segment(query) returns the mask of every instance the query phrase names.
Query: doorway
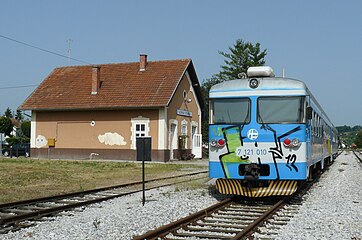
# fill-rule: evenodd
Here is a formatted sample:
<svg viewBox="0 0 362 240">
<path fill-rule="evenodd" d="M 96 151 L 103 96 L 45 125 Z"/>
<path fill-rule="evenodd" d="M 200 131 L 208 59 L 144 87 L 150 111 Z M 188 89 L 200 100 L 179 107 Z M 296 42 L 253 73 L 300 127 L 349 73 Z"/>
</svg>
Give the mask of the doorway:
<svg viewBox="0 0 362 240">
<path fill-rule="evenodd" d="M 177 143 L 177 124 L 175 123 L 171 123 L 170 125 L 169 138 L 170 148 L 169 146 L 170 152 L 170 160 L 174 159 L 174 149 L 176 149 Z"/>
</svg>

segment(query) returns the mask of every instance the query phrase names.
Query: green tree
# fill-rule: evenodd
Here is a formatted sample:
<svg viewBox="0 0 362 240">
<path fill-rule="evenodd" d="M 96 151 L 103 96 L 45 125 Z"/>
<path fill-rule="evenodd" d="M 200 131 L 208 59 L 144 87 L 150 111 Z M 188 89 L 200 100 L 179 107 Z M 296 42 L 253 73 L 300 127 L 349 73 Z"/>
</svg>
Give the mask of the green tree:
<svg viewBox="0 0 362 240">
<path fill-rule="evenodd" d="M 0 117 L 0 131 L 1 133 L 5 133 L 5 135 L 10 136 L 11 133 L 13 129 L 13 125 L 14 126 L 10 118 L 3 116 L 4 117 Z"/>
<path fill-rule="evenodd" d="M 4 115 L 5 117 L 9 118 L 13 118 L 13 115 L 11 109 L 8 107 L 5 112 Z"/>
<path fill-rule="evenodd" d="M 265 64 L 265 60 L 264 59 L 267 53 L 265 48 L 262 52 L 260 49 L 260 43 L 253 44 L 249 42 L 245 42 L 241 39 L 238 39 L 233 47 L 229 47 L 230 53 L 219 51 L 219 53 L 226 58 L 224 61 L 226 65 L 221 66 L 221 69 L 219 73 L 213 75 L 210 79 L 206 79 L 201 85 L 203 96 L 204 94 L 206 104 L 208 105 L 209 93 L 210 88 L 214 85 L 221 82 L 240 78 L 238 74 L 246 73 L 248 68 L 252 66 L 261 66 Z"/>
<path fill-rule="evenodd" d="M 358 148 L 362 148 L 362 130 L 360 130 L 357 134 L 355 138 L 354 142 L 357 146 Z"/>
<path fill-rule="evenodd" d="M 340 140 L 343 143 L 349 146 L 351 146 L 354 142 L 355 144 L 357 134 L 360 132 L 358 131 L 362 131 L 362 126 L 358 125 L 352 127 L 344 125 L 345 126 L 338 126 L 336 127 L 338 131 Z"/>
<path fill-rule="evenodd" d="M 21 131 L 23 134 L 24 135 L 28 138 L 30 138 L 30 136 L 31 122 L 29 121 L 24 121 L 21 125 Z"/>
<path fill-rule="evenodd" d="M 353 127 L 352 126 L 351 131 L 358 132 L 361 130 L 362 130 L 362 126 L 358 125 L 357 125 Z"/>
<path fill-rule="evenodd" d="M 336 127 L 339 133 L 350 132 L 351 131 L 351 127 L 349 126 L 346 125 L 342 126 L 338 126 Z"/>
<path fill-rule="evenodd" d="M 265 60 L 264 59 L 267 54 L 266 49 L 261 51 L 260 47 L 260 43 L 254 44 L 250 42 L 245 42 L 241 39 L 237 39 L 233 47 L 229 47 L 229 52 L 218 51 L 219 53 L 226 58 L 224 61 L 225 65 L 221 66 L 221 70 L 218 75 L 221 79 L 226 80 L 238 79 L 240 73 L 246 73 L 248 68 L 252 66 L 261 66 L 265 64 Z"/>
<path fill-rule="evenodd" d="M 24 117 L 21 110 L 17 110 L 15 117 L 18 121 L 22 122 L 24 119 Z"/>
<path fill-rule="evenodd" d="M 208 133 L 209 113 L 209 91 L 212 86 L 221 82 L 223 81 L 215 75 L 214 74 L 211 78 L 204 81 L 201 86 L 201 90 L 205 100 L 205 110 L 206 108 L 204 120 L 202 122 L 202 141 L 205 142 L 205 143 L 209 141 L 208 137 Z"/>
<path fill-rule="evenodd" d="M 224 61 L 225 65 L 222 65 L 219 73 L 215 74 L 210 78 L 203 81 L 201 88 L 203 95 L 205 99 L 206 107 L 206 115 L 204 120 L 202 124 L 203 126 L 203 142 L 208 142 L 208 124 L 209 118 L 208 114 L 209 104 L 209 91 L 212 86 L 221 82 L 240 78 L 240 73 L 246 73 L 248 68 L 252 66 L 261 66 L 265 64 L 265 60 L 264 59 L 267 54 L 267 50 L 265 49 L 261 51 L 260 47 L 260 43 L 254 44 L 250 42 L 245 42 L 241 39 L 237 39 L 233 47 L 229 47 L 229 52 L 218 51 L 220 52 L 218 53 L 225 57 Z"/>
</svg>

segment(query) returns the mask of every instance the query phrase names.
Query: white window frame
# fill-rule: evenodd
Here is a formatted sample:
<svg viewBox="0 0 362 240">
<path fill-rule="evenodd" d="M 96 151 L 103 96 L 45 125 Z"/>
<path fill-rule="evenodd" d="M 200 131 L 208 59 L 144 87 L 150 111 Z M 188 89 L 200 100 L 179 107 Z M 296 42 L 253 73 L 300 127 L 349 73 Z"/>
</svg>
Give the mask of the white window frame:
<svg viewBox="0 0 362 240">
<path fill-rule="evenodd" d="M 149 126 L 149 122 L 150 122 L 149 118 L 141 117 L 143 116 L 139 116 L 136 118 L 132 118 L 131 121 L 131 149 L 136 149 L 136 138 L 139 137 L 149 137 L 149 133 L 150 131 Z M 144 126 L 144 127 L 143 131 L 142 129 L 137 130 L 137 126 Z M 137 136 L 138 135 L 140 136 Z"/>
<path fill-rule="evenodd" d="M 173 150 L 174 150 L 178 149 L 178 145 L 177 141 L 178 137 L 178 121 L 175 119 L 170 119 L 169 122 L 169 133 L 168 131 L 169 139 L 169 145 L 170 155 L 170 159 L 174 159 Z M 173 134 L 171 134 L 172 125 L 174 125 L 175 126 Z"/>
<path fill-rule="evenodd" d="M 188 123 L 185 119 L 181 121 L 181 125 L 180 134 L 183 135 L 188 135 Z"/>
<path fill-rule="evenodd" d="M 180 135 L 183 136 L 189 136 L 188 133 L 188 124 L 187 120 L 183 119 L 181 122 Z M 188 147 L 188 138 L 185 139 L 185 145 L 187 149 Z"/>
</svg>

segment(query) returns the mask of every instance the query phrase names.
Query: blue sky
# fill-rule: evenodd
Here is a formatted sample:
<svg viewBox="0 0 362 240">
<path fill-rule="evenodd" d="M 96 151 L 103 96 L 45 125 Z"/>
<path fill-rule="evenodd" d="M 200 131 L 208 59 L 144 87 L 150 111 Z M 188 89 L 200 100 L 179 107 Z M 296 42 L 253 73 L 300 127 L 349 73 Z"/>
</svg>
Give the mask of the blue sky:
<svg viewBox="0 0 362 240">
<path fill-rule="evenodd" d="M 234 1 L 228 0 L 218 1 L 194 0 L 172 1 L 168 0 L 138 1 L 98 1 L 94 0 L 80 1 L 69 0 L 55 1 L 20 1 L 3 1 L 0 10 L 0 34 L 47 50 L 67 55 L 68 47 L 67 39 L 72 39 L 71 46 L 72 58 L 79 59 L 93 64 L 102 63 L 135 62 L 139 60 L 139 53 L 148 54 L 149 61 L 174 59 L 192 58 L 200 81 L 209 78 L 219 71 L 224 59 L 217 51 L 226 51 L 238 38 L 255 43 L 259 42 L 262 48 L 267 50 L 266 64 L 273 68 L 277 76 L 281 76 L 283 67 L 287 77 L 295 78 L 305 82 L 336 126 L 345 125 L 362 125 L 362 1 L 355 0 L 343 1 L 294 1 Z M 56 67 L 69 65 L 67 58 L 63 58 L 28 47 L 0 37 L 0 116 L 8 106 L 14 111 L 31 93 L 36 87 L 9 88 L 15 86 L 38 85 Z M 71 65 L 83 65 L 84 63 L 71 61 Z"/>
</svg>

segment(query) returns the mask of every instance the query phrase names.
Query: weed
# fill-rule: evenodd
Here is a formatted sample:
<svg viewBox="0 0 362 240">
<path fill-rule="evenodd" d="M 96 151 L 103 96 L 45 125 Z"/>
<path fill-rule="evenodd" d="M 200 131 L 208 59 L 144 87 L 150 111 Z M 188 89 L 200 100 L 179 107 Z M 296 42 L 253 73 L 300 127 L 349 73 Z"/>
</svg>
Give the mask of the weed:
<svg viewBox="0 0 362 240">
<path fill-rule="evenodd" d="M 96 229 L 98 229 L 101 222 L 97 217 L 94 221 L 93 219 L 93 224 Z"/>
<path fill-rule="evenodd" d="M 163 192 L 165 193 L 161 193 L 161 195 L 167 198 L 171 197 L 171 193 L 169 192 Z"/>
</svg>

